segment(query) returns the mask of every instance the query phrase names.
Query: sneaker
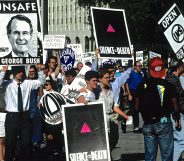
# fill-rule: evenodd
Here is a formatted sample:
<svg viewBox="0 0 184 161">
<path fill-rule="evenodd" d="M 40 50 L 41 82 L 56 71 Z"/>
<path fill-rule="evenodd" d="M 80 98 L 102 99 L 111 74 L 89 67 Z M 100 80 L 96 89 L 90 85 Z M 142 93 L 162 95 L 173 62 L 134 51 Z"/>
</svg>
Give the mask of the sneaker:
<svg viewBox="0 0 184 161">
<path fill-rule="evenodd" d="M 121 122 L 121 127 L 122 133 L 126 133 L 126 124 L 125 123 Z"/>
<path fill-rule="evenodd" d="M 134 133 L 142 133 L 142 129 L 140 128 L 135 128 L 134 131 Z"/>
</svg>

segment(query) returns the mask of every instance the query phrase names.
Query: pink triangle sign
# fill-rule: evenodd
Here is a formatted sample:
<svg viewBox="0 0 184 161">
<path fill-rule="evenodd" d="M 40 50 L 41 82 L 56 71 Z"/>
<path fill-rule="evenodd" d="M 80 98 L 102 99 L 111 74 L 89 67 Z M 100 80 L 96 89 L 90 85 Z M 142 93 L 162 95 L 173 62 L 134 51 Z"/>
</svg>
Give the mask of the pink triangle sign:
<svg viewBox="0 0 184 161">
<path fill-rule="evenodd" d="M 82 128 L 80 133 L 84 133 L 91 132 L 91 130 L 87 124 L 88 123 L 84 123 L 83 127 Z"/>
<path fill-rule="evenodd" d="M 116 32 L 114 28 L 113 28 L 111 24 L 110 23 L 107 29 L 107 32 Z"/>
</svg>

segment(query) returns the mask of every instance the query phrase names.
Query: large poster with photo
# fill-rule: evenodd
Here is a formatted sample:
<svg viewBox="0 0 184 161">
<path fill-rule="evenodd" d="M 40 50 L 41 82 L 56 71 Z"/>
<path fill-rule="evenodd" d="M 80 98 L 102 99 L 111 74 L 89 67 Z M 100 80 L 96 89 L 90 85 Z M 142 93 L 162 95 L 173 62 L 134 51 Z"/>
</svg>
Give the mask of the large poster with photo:
<svg viewBox="0 0 184 161">
<path fill-rule="evenodd" d="M 69 161 L 79 161 L 83 160 L 88 161 L 110 161 L 110 156 L 108 138 L 107 126 L 105 116 L 105 111 L 103 103 L 90 103 L 87 105 L 82 104 L 68 105 L 62 105 L 64 133 L 65 139 L 66 160 Z"/>
<path fill-rule="evenodd" d="M 43 63 L 42 62 L 42 55 L 43 51 L 42 44 L 42 37 L 40 16 L 39 5 L 38 0 L 1 0 L 0 3 L 0 59 L 0 65 L 10 64 L 10 65 L 33 64 Z"/>
<path fill-rule="evenodd" d="M 97 48 L 99 48 L 100 52 L 100 57 L 121 58 L 121 59 L 126 58 L 131 58 L 131 51 L 130 46 L 131 44 L 127 25 L 126 21 L 125 12 L 124 10 L 116 9 L 111 9 L 95 7 L 91 7 L 92 20 L 94 32 L 95 39 Z"/>
</svg>

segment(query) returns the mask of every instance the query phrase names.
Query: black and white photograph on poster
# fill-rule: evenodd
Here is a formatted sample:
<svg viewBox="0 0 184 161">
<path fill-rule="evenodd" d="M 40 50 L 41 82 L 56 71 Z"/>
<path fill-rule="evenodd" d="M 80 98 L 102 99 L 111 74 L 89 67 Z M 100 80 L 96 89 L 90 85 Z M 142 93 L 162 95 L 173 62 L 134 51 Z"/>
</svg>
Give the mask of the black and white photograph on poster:
<svg viewBox="0 0 184 161">
<path fill-rule="evenodd" d="M 126 21 L 125 12 L 122 8 L 122 10 L 118 9 L 111 9 L 95 7 L 91 7 L 92 21 L 94 32 L 95 39 L 97 48 L 99 48 L 100 52 L 100 57 L 104 57 L 119 58 L 123 59 L 124 58 L 128 58 L 132 57 L 131 54 L 130 44 L 131 45 L 127 24 Z"/>
<path fill-rule="evenodd" d="M 165 14 L 159 21 L 158 24 L 162 30 L 172 48 L 176 55 L 178 59 L 183 59 L 184 57 L 184 18 L 176 4 L 173 4 L 173 5 Z"/>
<path fill-rule="evenodd" d="M 87 105 L 82 104 L 68 105 L 64 105 L 62 106 L 63 116 L 64 136 L 65 140 L 66 160 L 69 161 L 79 161 L 83 160 L 88 161 L 110 161 L 110 155 L 107 130 L 107 126 L 105 118 L 105 110 L 102 102 L 95 103 L 90 103 Z"/>
<path fill-rule="evenodd" d="M 42 55 L 43 51 L 42 44 L 42 37 L 40 16 L 39 3 L 37 0 L 21 0 L 17 1 L 13 0 L 3 1 L 1 0 L 0 3 L 1 8 L 0 11 L 0 22 L 4 22 L 0 24 L 0 65 L 4 65 L 7 64 L 11 65 L 32 64 L 37 64 L 42 63 Z"/>
</svg>

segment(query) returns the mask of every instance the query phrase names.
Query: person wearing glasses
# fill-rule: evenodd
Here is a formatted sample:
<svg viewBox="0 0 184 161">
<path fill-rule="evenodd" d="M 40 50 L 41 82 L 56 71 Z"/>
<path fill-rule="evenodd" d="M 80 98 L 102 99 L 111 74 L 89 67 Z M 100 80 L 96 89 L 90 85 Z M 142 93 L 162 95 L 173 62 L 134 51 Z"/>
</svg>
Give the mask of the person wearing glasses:
<svg viewBox="0 0 184 161">
<path fill-rule="evenodd" d="M 139 83 L 140 84 L 142 81 L 143 83 L 144 77 L 141 71 L 142 65 L 139 61 L 135 61 L 134 65 L 134 69 L 130 74 L 130 76 L 128 80 L 127 81 L 132 99 L 129 103 L 129 108 L 130 108 L 133 119 L 134 133 L 141 133 L 142 131 L 139 127 L 139 113 L 135 111 L 135 97 L 136 89 Z"/>
</svg>

